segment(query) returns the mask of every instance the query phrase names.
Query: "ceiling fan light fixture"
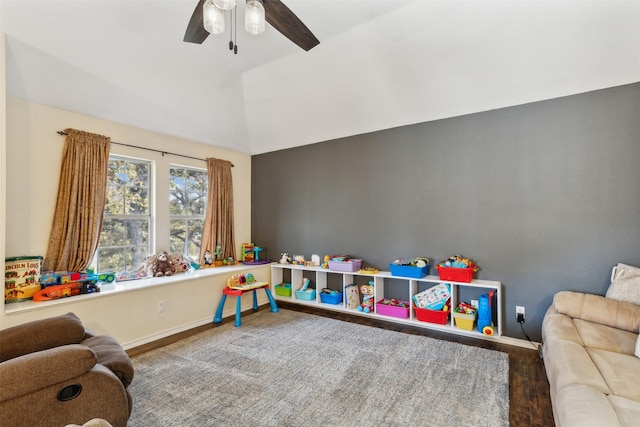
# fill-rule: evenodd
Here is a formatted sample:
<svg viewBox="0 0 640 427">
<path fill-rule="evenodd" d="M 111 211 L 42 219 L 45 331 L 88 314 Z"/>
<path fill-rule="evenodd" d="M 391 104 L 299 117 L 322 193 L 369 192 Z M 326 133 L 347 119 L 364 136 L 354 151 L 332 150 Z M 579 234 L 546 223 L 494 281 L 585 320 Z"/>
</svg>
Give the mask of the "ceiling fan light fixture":
<svg viewBox="0 0 640 427">
<path fill-rule="evenodd" d="M 230 10 L 234 8 L 236 5 L 236 0 L 213 0 L 213 3 L 220 9 L 224 11 Z"/>
<path fill-rule="evenodd" d="M 205 30 L 212 34 L 222 34 L 225 30 L 225 26 L 224 11 L 217 6 L 213 0 L 206 0 L 203 6 L 203 23 Z"/>
<path fill-rule="evenodd" d="M 261 0 L 247 0 L 245 14 L 245 28 L 247 32 L 253 35 L 257 35 L 263 33 L 265 30 L 265 10 Z"/>
</svg>

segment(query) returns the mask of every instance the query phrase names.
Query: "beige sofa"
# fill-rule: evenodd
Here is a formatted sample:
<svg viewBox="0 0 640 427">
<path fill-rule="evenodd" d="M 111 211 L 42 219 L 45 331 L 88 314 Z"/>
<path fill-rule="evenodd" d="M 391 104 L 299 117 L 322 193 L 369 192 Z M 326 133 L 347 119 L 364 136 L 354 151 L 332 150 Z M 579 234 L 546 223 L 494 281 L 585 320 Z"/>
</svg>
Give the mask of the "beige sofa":
<svg viewBox="0 0 640 427">
<path fill-rule="evenodd" d="M 565 291 L 556 294 L 542 324 L 543 358 L 549 383 L 555 421 L 557 427 L 573 427 L 592 426 L 597 427 L 640 426 L 640 358 L 635 355 L 640 325 L 640 306 L 633 303 L 585 293 Z"/>
<path fill-rule="evenodd" d="M 61 316 L 30 322 L 0 331 L 0 425 L 15 427 L 64 426 L 70 424 L 83 424 L 95 418 L 105 419 L 114 427 L 125 427 L 132 409 L 132 400 L 127 388 L 134 376 L 133 366 L 125 351 L 113 337 L 101 335 L 95 336 L 85 329 L 79 318 L 72 313 Z"/>
</svg>

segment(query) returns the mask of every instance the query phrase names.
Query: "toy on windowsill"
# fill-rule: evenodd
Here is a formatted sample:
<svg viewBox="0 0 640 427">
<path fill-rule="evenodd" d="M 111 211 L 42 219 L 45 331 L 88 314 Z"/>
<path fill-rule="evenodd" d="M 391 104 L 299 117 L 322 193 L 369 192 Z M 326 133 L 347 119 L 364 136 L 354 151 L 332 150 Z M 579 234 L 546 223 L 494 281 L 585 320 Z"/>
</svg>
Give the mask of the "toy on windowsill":
<svg viewBox="0 0 640 427">
<path fill-rule="evenodd" d="M 226 266 L 234 265 L 236 264 L 236 260 L 234 258 L 230 257 L 227 258 L 222 261 L 223 266 L 224 265 L 228 265 Z"/>
<path fill-rule="evenodd" d="M 210 251 L 209 250 L 205 250 L 202 267 L 205 268 L 210 268 L 215 266 L 214 262 L 215 262 L 214 258 Z"/>
<path fill-rule="evenodd" d="M 219 266 L 223 265 L 223 250 L 221 246 L 216 244 L 216 248 L 214 253 L 215 259 L 214 264 L 215 266 Z"/>
<path fill-rule="evenodd" d="M 171 260 L 174 271 L 174 273 L 182 273 L 188 271 L 190 267 L 187 261 L 183 255 L 178 253 L 173 253 L 175 254 L 171 254 Z"/>
<path fill-rule="evenodd" d="M 169 255 L 167 251 L 161 251 L 157 256 L 156 262 L 153 268 L 153 273 L 154 277 L 172 276 L 174 268 Z"/>
<path fill-rule="evenodd" d="M 369 281 L 369 284 L 360 286 L 360 290 L 362 295 L 363 300 L 357 310 L 365 313 L 369 313 L 373 311 L 374 303 L 374 281 Z"/>
<path fill-rule="evenodd" d="M 241 260 L 243 263 L 246 262 L 250 262 L 254 261 L 254 247 L 253 243 L 243 243 L 241 246 Z"/>
</svg>

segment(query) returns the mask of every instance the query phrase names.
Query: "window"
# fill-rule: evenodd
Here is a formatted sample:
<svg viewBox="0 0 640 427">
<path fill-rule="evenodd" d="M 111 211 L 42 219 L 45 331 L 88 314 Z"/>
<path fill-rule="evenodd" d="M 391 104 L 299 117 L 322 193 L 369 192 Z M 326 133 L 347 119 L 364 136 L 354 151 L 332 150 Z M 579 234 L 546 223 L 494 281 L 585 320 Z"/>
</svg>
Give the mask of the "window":
<svg viewBox="0 0 640 427">
<path fill-rule="evenodd" d="M 206 170 L 195 169 L 172 165 L 170 171 L 170 253 L 178 253 L 198 259 L 200 253 L 207 198 L 208 178 Z"/>
<path fill-rule="evenodd" d="M 104 216 L 98 249 L 92 265 L 97 272 L 112 271 L 133 271 L 143 264 L 145 258 L 150 252 L 151 219 L 150 182 L 151 162 L 115 156 L 110 156 L 108 168 L 106 200 Z"/>
</svg>

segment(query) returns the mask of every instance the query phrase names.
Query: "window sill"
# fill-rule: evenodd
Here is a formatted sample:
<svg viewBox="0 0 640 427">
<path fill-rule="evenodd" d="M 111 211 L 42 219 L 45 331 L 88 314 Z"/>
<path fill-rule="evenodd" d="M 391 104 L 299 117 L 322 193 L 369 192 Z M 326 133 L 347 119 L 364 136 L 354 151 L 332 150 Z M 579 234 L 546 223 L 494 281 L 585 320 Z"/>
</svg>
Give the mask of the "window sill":
<svg viewBox="0 0 640 427">
<path fill-rule="evenodd" d="M 266 264 L 255 266 L 250 266 L 242 264 L 231 266 L 227 266 L 203 269 L 177 274 L 167 277 L 152 277 L 143 279 L 99 284 L 100 292 L 46 301 L 25 301 L 5 304 L 4 309 L 4 314 L 9 315 L 27 312 L 60 305 L 75 304 L 84 300 L 94 300 L 97 298 L 104 298 L 119 294 L 174 284 L 181 282 L 187 282 L 195 279 L 220 275 L 228 275 L 239 274 L 249 270 L 270 265 Z"/>
</svg>

